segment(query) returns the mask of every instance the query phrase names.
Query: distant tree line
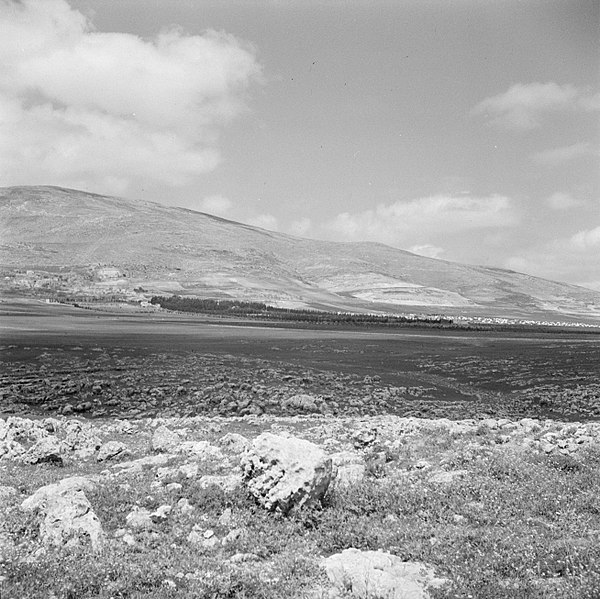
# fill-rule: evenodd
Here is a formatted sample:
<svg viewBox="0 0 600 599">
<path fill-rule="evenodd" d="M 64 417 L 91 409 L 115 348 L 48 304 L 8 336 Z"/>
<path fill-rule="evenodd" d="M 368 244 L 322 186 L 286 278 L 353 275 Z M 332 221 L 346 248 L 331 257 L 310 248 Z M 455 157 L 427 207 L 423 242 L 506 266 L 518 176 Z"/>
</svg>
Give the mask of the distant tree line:
<svg viewBox="0 0 600 599">
<path fill-rule="evenodd" d="M 154 305 L 158 305 L 167 310 L 183 312 L 226 315 L 243 317 L 262 318 L 271 320 L 316 323 L 323 324 L 376 325 L 390 326 L 418 324 L 423 325 L 444 326 L 448 327 L 453 325 L 453 320 L 447 317 L 435 315 L 404 316 L 331 312 L 307 309 L 298 309 L 274 307 L 260 302 L 251 302 L 221 299 L 211 299 L 184 297 L 176 296 L 153 296 L 149 302 Z"/>
</svg>

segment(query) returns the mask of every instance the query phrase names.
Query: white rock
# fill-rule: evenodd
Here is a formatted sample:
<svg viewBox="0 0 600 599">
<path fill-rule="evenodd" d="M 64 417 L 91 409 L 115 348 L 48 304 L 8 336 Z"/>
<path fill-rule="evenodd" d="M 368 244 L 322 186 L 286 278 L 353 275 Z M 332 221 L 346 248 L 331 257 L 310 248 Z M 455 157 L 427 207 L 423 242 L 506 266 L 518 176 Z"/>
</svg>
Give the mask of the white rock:
<svg viewBox="0 0 600 599">
<path fill-rule="evenodd" d="M 286 438 L 269 433 L 264 433 L 255 439 L 251 447 L 243 456 L 241 462 L 247 487 L 250 492 L 265 509 L 276 509 L 284 513 L 306 504 L 317 502 L 322 499 L 331 481 L 332 473 L 332 462 L 322 449 L 308 441 L 295 438 Z"/>
<path fill-rule="evenodd" d="M 334 481 L 336 486 L 343 487 L 359 483 L 364 479 L 366 471 L 366 464 L 364 459 L 359 455 L 350 451 L 343 451 L 331 455 L 334 475 Z"/>
<path fill-rule="evenodd" d="M 167 453 L 176 451 L 181 443 L 181 439 L 178 433 L 172 431 L 164 425 L 162 425 L 156 429 L 152 437 L 151 444 L 152 451 Z"/>
<path fill-rule="evenodd" d="M 128 447 L 124 443 L 117 441 L 108 441 L 101 446 L 98 453 L 97 457 L 97 461 L 100 462 L 117 458 L 119 459 L 129 454 Z"/>
<path fill-rule="evenodd" d="M 419 562 L 403 562 L 400 558 L 381 551 L 361 551 L 357 549 L 347 549 L 324 560 L 323 564 L 329 579 L 338 591 L 349 591 L 352 596 L 364 599 L 426 599 L 430 597 L 427 588 L 442 586 L 447 581 L 435 577 L 431 568 Z"/>
<path fill-rule="evenodd" d="M 19 458 L 23 461 L 30 464 L 36 464 L 45 462 L 49 462 L 59 464 L 63 464 L 63 445 L 60 440 L 53 436 L 49 436 L 40 439 L 25 453 Z"/>
<path fill-rule="evenodd" d="M 148 456 L 135 460 L 114 464 L 111 468 L 120 470 L 120 474 L 135 474 L 143 472 L 146 469 L 153 469 L 165 466 L 175 458 L 176 456 L 169 454 L 161 454 L 154 456 Z"/>
<path fill-rule="evenodd" d="M 220 438 L 217 442 L 219 445 L 221 447 L 230 453 L 236 454 L 240 454 L 247 450 L 250 445 L 250 443 L 247 438 L 239 434 L 235 433 L 228 433 Z"/>
<path fill-rule="evenodd" d="M 158 523 L 166 521 L 168 517 L 172 510 L 172 506 L 167 504 L 158 507 L 150 516 L 154 523 Z"/>
<path fill-rule="evenodd" d="M 150 511 L 144 508 L 140 508 L 135 506 L 133 510 L 126 516 L 126 523 L 129 528 L 136 529 L 148 529 L 152 527 L 153 523 Z"/>
<path fill-rule="evenodd" d="M 220 487 L 224 492 L 232 492 L 238 489 L 242 485 L 242 481 L 239 475 L 231 474 L 233 475 L 207 475 L 203 476 L 199 479 L 198 483 L 201 488 L 207 488 L 213 485 Z"/>
<path fill-rule="evenodd" d="M 180 444 L 178 448 L 178 452 L 187 454 L 195 457 L 200 460 L 214 460 L 221 461 L 225 459 L 225 456 L 220 448 L 212 445 L 206 441 L 200 441 L 196 442 L 188 441 Z"/>
<path fill-rule="evenodd" d="M 316 412 L 320 410 L 317 403 L 318 398 L 307 394 L 297 394 L 282 401 L 283 407 L 308 412 Z"/>
<path fill-rule="evenodd" d="M 99 549 L 103 544 L 105 537 L 101 524 L 86 496 L 84 491 L 93 489 L 95 484 L 92 480 L 84 477 L 72 477 L 63 480 L 58 483 L 46 486 L 39 489 L 21 504 L 22 508 L 28 511 L 37 510 L 43 515 L 43 520 L 40 526 L 40 536 L 43 543 L 49 545 L 78 544 L 82 537 L 89 538 L 93 549 Z"/>
</svg>

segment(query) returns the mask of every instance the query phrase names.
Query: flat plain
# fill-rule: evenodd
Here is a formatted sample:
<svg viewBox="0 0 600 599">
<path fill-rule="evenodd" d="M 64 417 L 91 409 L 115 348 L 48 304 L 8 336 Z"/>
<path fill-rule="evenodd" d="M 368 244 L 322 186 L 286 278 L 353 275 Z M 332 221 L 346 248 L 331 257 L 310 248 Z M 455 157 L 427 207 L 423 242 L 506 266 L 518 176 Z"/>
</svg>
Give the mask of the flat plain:
<svg viewBox="0 0 600 599">
<path fill-rule="evenodd" d="M 596 332 L 493 332 L 405 328 L 295 328 L 172 313 L 103 312 L 31 301 L 0 303 L 2 379 L 0 417 L 0 597 L 10 599 L 30 598 L 233 599 L 293 597 L 299 599 L 364 598 L 477 599 L 597 599 L 600 595 L 600 423 L 600 337 Z M 248 461 L 264 435 L 283 444 L 306 443 L 332 465 L 326 495 L 287 514 L 264 508 L 250 492 Z M 327 567 L 327 560 L 345 560 L 350 555 L 364 565 L 371 555 L 395 567 L 383 586 L 374 586 L 370 571 L 339 579 Z M 410 580 L 394 575 L 410 566 L 435 575 L 442 586 L 431 586 L 432 578 Z M 303 455 L 295 453 L 293 467 L 302 467 Z"/>
<path fill-rule="evenodd" d="M 282 401 L 291 394 L 303 393 L 319 396 L 321 413 L 466 418 L 493 416 L 591 420 L 600 419 L 600 334 L 588 332 L 488 332 L 427 329 L 303 329 L 278 327 L 177 314 L 107 313 L 33 302 L 2 304 L 2 413 L 78 413 L 87 417 L 119 416 L 124 417 L 263 414 L 292 415 Z"/>
</svg>

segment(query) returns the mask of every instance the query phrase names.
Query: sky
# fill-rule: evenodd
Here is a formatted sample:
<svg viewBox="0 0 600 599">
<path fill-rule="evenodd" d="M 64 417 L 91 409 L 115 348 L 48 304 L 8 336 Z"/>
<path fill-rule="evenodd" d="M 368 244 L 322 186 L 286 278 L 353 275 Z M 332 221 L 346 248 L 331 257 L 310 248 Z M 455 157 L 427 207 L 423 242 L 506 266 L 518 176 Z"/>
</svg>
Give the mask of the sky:
<svg viewBox="0 0 600 599">
<path fill-rule="evenodd" d="M 48 184 L 181 206 L 289 234 L 338 241 L 376 241 L 431 257 L 510 269 L 600 290 L 600 1 L 594 0 L 161 0 L 0 0 L 0 186 Z"/>
</svg>

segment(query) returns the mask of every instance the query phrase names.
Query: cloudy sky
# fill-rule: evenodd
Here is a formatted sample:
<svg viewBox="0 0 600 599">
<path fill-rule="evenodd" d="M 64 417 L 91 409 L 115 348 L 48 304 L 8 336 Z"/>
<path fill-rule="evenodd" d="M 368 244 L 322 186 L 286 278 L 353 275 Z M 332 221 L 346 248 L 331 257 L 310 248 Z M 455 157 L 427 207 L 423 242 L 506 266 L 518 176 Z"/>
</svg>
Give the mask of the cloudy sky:
<svg viewBox="0 0 600 599">
<path fill-rule="evenodd" d="M 52 184 L 188 207 L 288 233 L 331 240 L 374 240 L 433 257 L 507 268 L 600 289 L 600 98 L 598 26 L 600 11 L 598 0 L 406 0 L 0 0 L 0 185 Z"/>
</svg>

